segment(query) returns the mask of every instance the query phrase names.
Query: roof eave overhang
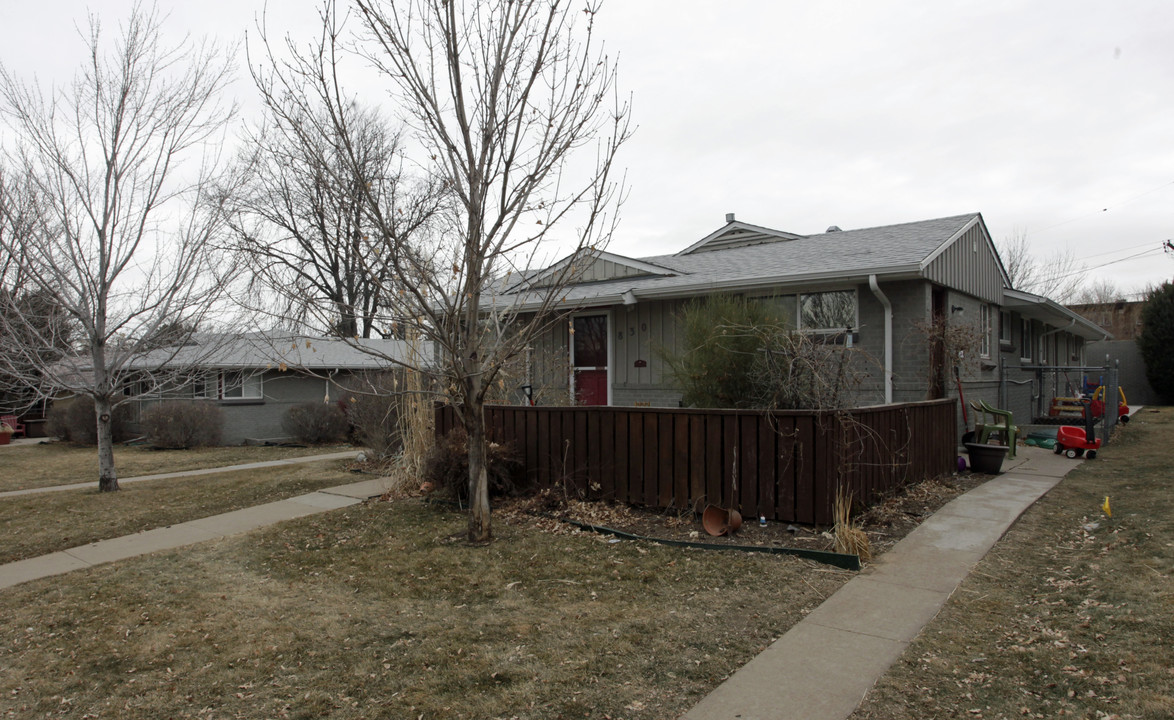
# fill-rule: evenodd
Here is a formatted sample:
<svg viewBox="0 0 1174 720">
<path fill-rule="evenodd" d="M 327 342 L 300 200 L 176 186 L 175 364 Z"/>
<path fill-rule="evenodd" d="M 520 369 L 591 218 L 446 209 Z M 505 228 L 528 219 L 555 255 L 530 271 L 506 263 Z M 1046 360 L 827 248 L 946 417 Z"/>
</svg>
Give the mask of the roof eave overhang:
<svg viewBox="0 0 1174 720">
<path fill-rule="evenodd" d="M 1111 333 L 1080 315 L 1047 298 L 1022 291 L 1007 289 L 1004 293 L 1004 308 L 1017 312 L 1022 316 L 1050 324 L 1060 330 L 1069 325 L 1070 331 L 1087 338 L 1095 338 L 1107 340 L 1112 338 Z"/>
<path fill-rule="evenodd" d="M 633 289 L 637 300 L 652 300 L 682 299 L 725 292 L 750 292 L 768 290 L 809 288 L 814 286 L 855 285 L 867 283 L 870 276 L 875 275 L 881 281 L 894 281 L 924 278 L 920 266 L 916 263 L 907 265 L 860 270 L 847 274 L 839 273 L 812 273 L 782 277 L 769 277 L 676 285 L 666 288 Z M 558 303 L 560 307 L 592 307 L 624 304 L 623 294 L 630 289 L 622 286 L 599 294 Z M 544 303 L 523 301 L 508 307 L 515 312 L 527 312 L 539 309 Z"/>
</svg>

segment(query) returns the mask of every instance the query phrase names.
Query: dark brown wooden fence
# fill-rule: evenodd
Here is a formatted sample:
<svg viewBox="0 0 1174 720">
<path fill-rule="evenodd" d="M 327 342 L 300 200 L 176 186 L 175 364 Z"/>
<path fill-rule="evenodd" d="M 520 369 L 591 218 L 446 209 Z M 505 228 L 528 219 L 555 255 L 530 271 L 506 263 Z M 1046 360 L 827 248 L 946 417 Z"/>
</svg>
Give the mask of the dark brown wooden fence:
<svg viewBox="0 0 1174 720">
<path fill-rule="evenodd" d="M 600 407 L 539 407 L 489 406 L 485 411 L 491 441 L 514 446 L 532 482 L 541 487 L 561 486 L 584 496 L 659 508 L 700 509 L 709 504 L 738 509 L 745 517 L 811 524 L 831 524 L 835 487 L 844 483 L 858 502 L 870 503 L 899 486 L 952 471 L 956 458 L 955 401 L 941 400 L 834 412 L 667 409 Z M 437 435 L 447 434 L 458 422 L 451 406 L 437 410 Z"/>
</svg>

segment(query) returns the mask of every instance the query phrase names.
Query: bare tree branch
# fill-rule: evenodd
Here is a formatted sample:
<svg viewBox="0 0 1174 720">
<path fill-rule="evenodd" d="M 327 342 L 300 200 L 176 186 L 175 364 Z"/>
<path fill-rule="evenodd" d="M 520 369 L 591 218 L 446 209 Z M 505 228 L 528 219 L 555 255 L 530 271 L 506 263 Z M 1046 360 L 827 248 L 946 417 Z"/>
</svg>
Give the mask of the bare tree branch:
<svg viewBox="0 0 1174 720">
<path fill-rule="evenodd" d="M 1042 258 L 1032 253 L 1027 235 L 1023 230 L 1017 229 L 996 246 L 1012 284 L 1013 288 L 1047 297 L 1061 304 L 1070 303 L 1080 292 L 1085 279 L 1083 266 L 1071 251 L 1056 251 Z"/>
<path fill-rule="evenodd" d="M 171 382 L 183 369 L 170 365 L 168 353 L 154 353 L 155 367 L 141 364 L 163 328 L 192 327 L 208 322 L 223 293 L 222 279 L 209 243 L 221 230 L 223 214 L 212 178 L 219 172 L 218 142 L 235 109 L 220 106 L 218 97 L 233 73 L 231 54 L 214 45 L 184 42 L 174 47 L 162 45 L 158 12 L 137 5 L 109 45 L 97 16 L 89 18 L 88 59 L 70 85 L 46 98 L 38 86 L 26 84 L 7 67 L 0 67 L 0 106 L 18 144 L 6 161 L 34 187 L 40 205 L 22 237 L 5 237 L 0 243 L 7 253 L 20 255 L 27 289 L 51 297 L 77 333 L 77 357 L 66 362 L 45 363 L 41 351 L 61 341 L 56 323 L 38 325 L 20 314 L 5 314 L 3 335 L 26 339 L 0 355 L 9 372 L 20 364 L 37 368 L 23 379 L 39 393 L 62 391 L 92 398 L 98 416 L 99 488 L 117 490 L 109 418 L 115 406 Z"/>
<path fill-rule="evenodd" d="M 456 405 L 469 439 L 470 491 L 469 539 L 480 543 L 491 537 L 485 465 L 486 437 L 483 408 L 499 373 L 560 316 L 565 289 L 611 237 L 624 188 L 614 175 L 614 156 L 631 134 L 628 105 L 616 95 L 615 63 L 599 46 L 593 29 L 599 3 L 552 0 L 475 0 L 463 3 L 434 0 L 393 2 L 355 1 L 359 29 L 353 46 L 344 46 L 343 22 L 333 2 L 324 3 L 322 37 L 304 49 L 287 40 L 283 61 L 265 41 L 273 68 L 258 83 L 269 103 L 283 108 L 282 117 L 298 118 L 304 135 L 332 138 L 355 177 L 364 177 L 362 126 L 338 77 L 339 58 L 355 52 L 379 73 L 390 102 L 407 129 L 401 139 L 402 167 L 416 176 L 432 202 L 397 202 L 371 177 L 358 184 L 365 207 L 364 232 L 368 277 L 386 270 L 385 312 L 437 348 L 438 357 L 421 360 L 441 376 L 438 385 Z M 538 278 L 532 269 L 548 265 L 555 251 L 573 258 Z"/>
</svg>

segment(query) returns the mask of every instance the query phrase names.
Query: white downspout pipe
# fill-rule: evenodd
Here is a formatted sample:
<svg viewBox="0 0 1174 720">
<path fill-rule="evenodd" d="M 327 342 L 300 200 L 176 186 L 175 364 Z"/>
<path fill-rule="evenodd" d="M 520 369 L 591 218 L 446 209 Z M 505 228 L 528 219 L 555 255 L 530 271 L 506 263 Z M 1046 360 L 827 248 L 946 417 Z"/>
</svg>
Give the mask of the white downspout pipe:
<svg viewBox="0 0 1174 720">
<path fill-rule="evenodd" d="M 884 307 L 884 388 L 885 404 L 891 404 L 893 400 L 892 370 L 893 364 L 893 314 L 891 302 L 879 287 L 876 275 L 872 273 L 869 277 L 869 288 Z"/>
</svg>

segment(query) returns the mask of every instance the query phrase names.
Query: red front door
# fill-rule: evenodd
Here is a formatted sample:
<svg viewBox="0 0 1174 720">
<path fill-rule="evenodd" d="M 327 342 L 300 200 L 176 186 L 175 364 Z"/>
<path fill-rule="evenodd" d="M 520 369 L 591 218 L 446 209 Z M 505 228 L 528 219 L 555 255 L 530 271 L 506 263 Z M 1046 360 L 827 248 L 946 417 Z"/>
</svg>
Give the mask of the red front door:
<svg viewBox="0 0 1174 720">
<path fill-rule="evenodd" d="M 572 321 L 572 360 L 575 404 L 580 405 L 606 405 L 608 401 L 608 324 L 606 315 L 576 316 Z"/>
</svg>

